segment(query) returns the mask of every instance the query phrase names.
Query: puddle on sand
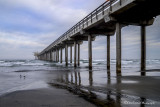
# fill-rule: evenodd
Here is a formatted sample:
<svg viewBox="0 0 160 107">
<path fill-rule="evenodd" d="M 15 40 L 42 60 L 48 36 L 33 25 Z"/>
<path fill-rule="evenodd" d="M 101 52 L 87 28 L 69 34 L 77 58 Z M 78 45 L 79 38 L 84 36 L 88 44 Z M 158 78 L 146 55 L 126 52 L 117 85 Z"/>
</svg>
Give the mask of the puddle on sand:
<svg viewBox="0 0 160 107">
<path fill-rule="evenodd" d="M 89 70 L 89 74 L 87 80 L 85 75 L 85 81 L 88 80 L 87 84 L 82 84 L 83 78 L 81 78 L 81 72 L 74 71 L 76 72 L 72 72 L 58 75 L 56 80 L 51 82 L 48 84 L 50 85 L 58 88 L 62 88 L 67 90 L 73 93 L 82 97 L 88 101 L 95 104 L 96 105 L 102 107 L 138 107 L 143 107 L 156 106 L 160 106 L 160 103 L 159 105 L 158 101 L 155 101 L 138 96 L 133 96 L 126 94 L 122 93 L 123 90 L 119 89 L 118 85 L 121 84 L 123 83 L 128 84 L 134 84 L 139 82 L 137 81 L 125 80 L 121 80 L 121 77 L 117 77 L 117 81 L 116 79 L 117 84 L 118 84 L 116 88 L 114 90 L 109 88 L 105 86 L 100 86 L 94 85 L 93 79 L 94 79 L 92 74 Z M 109 80 L 105 82 L 108 84 L 111 84 L 112 79 L 111 78 L 113 77 L 107 78 Z"/>
</svg>

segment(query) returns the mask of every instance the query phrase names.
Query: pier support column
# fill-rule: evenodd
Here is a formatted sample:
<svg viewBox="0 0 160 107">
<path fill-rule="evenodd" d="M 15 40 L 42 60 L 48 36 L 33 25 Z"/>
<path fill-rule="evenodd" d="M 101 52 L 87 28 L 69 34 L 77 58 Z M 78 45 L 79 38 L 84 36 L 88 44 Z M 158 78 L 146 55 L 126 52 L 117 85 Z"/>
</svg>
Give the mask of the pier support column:
<svg viewBox="0 0 160 107">
<path fill-rule="evenodd" d="M 55 54 L 56 52 L 56 63 L 58 61 L 57 56 L 57 48 Z"/>
<path fill-rule="evenodd" d="M 46 53 L 47 57 L 47 62 L 48 60 L 48 53 Z"/>
<path fill-rule="evenodd" d="M 59 63 L 59 49 L 57 49 L 57 60 Z"/>
<path fill-rule="evenodd" d="M 53 51 L 53 61 L 55 61 L 54 50 Z"/>
<path fill-rule="evenodd" d="M 90 35 L 88 35 L 88 57 L 89 65 L 89 69 L 92 69 L 92 36 Z"/>
<path fill-rule="evenodd" d="M 62 49 L 61 47 L 60 56 L 60 63 L 62 63 Z"/>
<path fill-rule="evenodd" d="M 70 46 L 70 63 L 72 63 L 72 46 Z"/>
<path fill-rule="evenodd" d="M 90 35 L 88 35 L 88 52 L 89 64 L 89 69 L 92 69 L 92 36 Z"/>
<path fill-rule="evenodd" d="M 47 62 L 49 58 L 49 56 L 48 51 L 47 53 Z"/>
<path fill-rule="evenodd" d="M 50 61 L 52 61 L 52 51 L 50 51 Z"/>
<path fill-rule="evenodd" d="M 47 61 L 47 53 L 45 53 L 45 61 Z"/>
<path fill-rule="evenodd" d="M 76 61 L 77 55 L 77 43 L 78 42 L 74 41 L 74 67 L 77 67 Z"/>
<path fill-rule="evenodd" d="M 144 71 L 146 68 L 146 27 L 147 26 L 143 25 L 141 27 L 141 71 Z"/>
<path fill-rule="evenodd" d="M 50 61 L 50 52 L 48 52 L 48 61 Z"/>
<path fill-rule="evenodd" d="M 48 52 L 47 55 L 47 61 L 50 61 L 50 52 Z"/>
<path fill-rule="evenodd" d="M 107 36 L 107 69 L 110 70 L 110 36 L 111 35 Z"/>
<path fill-rule="evenodd" d="M 56 49 L 54 52 L 54 60 L 56 63 Z"/>
<path fill-rule="evenodd" d="M 78 66 L 80 66 L 80 44 L 78 44 Z"/>
<path fill-rule="evenodd" d="M 66 43 L 65 50 L 65 58 L 66 66 L 68 66 L 68 45 Z"/>
<path fill-rule="evenodd" d="M 53 61 L 55 61 L 54 56 L 54 49 L 53 52 Z"/>
<path fill-rule="evenodd" d="M 45 53 L 45 59 L 47 62 L 47 53 Z"/>
<path fill-rule="evenodd" d="M 118 75 L 121 74 L 121 24 L 120 23 L 116 23 L 116 70 Z"/>
</svg>

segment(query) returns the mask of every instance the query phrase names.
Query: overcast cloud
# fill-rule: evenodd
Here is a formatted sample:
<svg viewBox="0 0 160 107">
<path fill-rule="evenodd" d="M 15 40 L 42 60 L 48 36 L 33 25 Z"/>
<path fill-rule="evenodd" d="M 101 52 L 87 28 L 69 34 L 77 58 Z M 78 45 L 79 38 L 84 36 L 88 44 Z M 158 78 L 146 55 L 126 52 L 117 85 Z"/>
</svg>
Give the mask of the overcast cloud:
<svg viewBox="0 0 160 107">
<path fill-rule="evenodd" d="M 46 0 L 0 0 L 0 41 L 0 59 L 30 59 L 34 58 L 33 52 L 37 51 L 41 51 L 55 40 L 71 27 L 79 21 L 89 13 L 96 8 L 106 0 Z M 134 26 L 129 26 L 122 29 L 122 58 L 140 58 L 140 27 Z M 158 16 L 155 21 L 154 25 L 147 27 L 147 59 L 153 59 L 160 58 L 160 41 L 159 37 L 160 33 L 160 19 Z M 106 58 L 106 37 L 99 36 L 93 43 L 93 59 L 102 59 Z M 84 42 L 81 46 L 81 58 L 87 59 L 88 53 L 87 42 Z M 115 58 L 115 36 L 111 36 L 111 58 Z"/>
</svg>

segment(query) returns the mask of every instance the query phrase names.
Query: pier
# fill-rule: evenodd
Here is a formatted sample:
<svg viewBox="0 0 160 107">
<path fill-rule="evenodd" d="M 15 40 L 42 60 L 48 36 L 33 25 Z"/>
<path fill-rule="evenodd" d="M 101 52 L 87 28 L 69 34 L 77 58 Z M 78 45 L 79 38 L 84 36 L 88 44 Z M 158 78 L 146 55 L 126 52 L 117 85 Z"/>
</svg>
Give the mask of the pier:
<svg viewBox="0 0 160 107">
<path fill-rule="evenodd" d="M 140 34 L 141 40 L 141 71 L 145 71 L 146 69 L 146 27 L 152 25 L 156 16 L 160 15 L 160 8 L 158 0 L 111 0 L 105 2 L 80 21 L 75 25 L 58 38 L 41 52 L 39 53 L 38 58 L 40 60 L 59 62 L 62 63 L 63 49 L 65 50 L 65 63 L 67 67 L 69 63 L 74 63 L 74 67 L 80 66 L 80 46 L 83 42 L 84 41 L 88 41 L 88 62 L 89 60 L 88 67 L 90 69 L 92 69 L 92 41 L 93 43 L 96 37 L 97 36 L 106 36 L 107 46 L 107 68 L 109 71 L 110 67 L 110 39 L 115 33 L 116 35 L 116 68 L 117 74 L 121 74 L 121 35 L 121 29 L 126 26 L 131 25 L 140 26 L 141 36 Z M 74 48 L 74 61 L 72 62 L 72 48 Z M 70 48 L 70 62 L 68 60 L 68 48 Z M 142 72 L 142 75 L 144 75 L 144 72 Z"/>
</svg>

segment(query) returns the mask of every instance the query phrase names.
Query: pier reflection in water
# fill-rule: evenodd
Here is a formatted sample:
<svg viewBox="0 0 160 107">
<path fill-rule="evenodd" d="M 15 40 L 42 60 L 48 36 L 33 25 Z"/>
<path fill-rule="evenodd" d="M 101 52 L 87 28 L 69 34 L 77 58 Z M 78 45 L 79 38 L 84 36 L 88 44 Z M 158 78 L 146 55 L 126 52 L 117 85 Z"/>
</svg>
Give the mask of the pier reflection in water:
<svg viewBox="0 0 160 107">
<path fill-rule="evenodd" d="M 129 84 L 132 85 L 133 85 L 137 82 L 135 81 L 127 80 L 127 82 L 121 74 L 116 75 L 110 75 L 112 74 L 111 70 L 107 70 L 105 73 L 105 75 L 100 73 L 102 72 L 100 71 L 95 70 L 82 71 L 82 69 L 76 68 L 78 69 L 73 69 L 73 70 L 61 73 L 58 74 L 56 81 L 54 81 L 51 85 L 62 88 L 64 88 L 75 94 L 76 94 L 93 103 L 99 106 L 120 107 L 125 107 L 129 106 L 133 107 L 137 106 L 139 107 L 143 107 L 147 106 L 144 104 L 149 103 L 153 102 L 151 101 L 153 100 L 146 100 L 146 98 L 141 96 L 134 96 L 127 94 L 123 93 L 127 90 Z M 126 89 L 125 89 L 121 87 L 124 86 L 126 85 Z M 142 75 L 138 77 L 143 77 L 146 75 Z M 99 78 L 98 76 L 98 72 L 100 76 Z M 100 83 L 98 82 L 101 81 Z"/>
</svg>

